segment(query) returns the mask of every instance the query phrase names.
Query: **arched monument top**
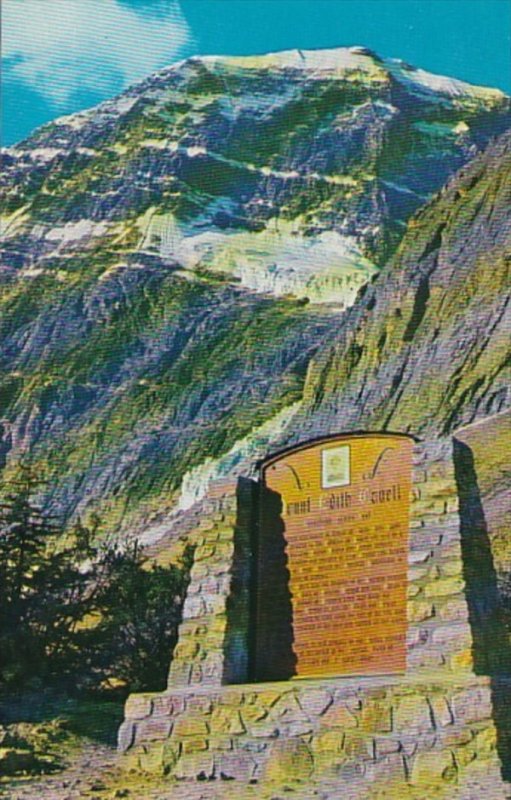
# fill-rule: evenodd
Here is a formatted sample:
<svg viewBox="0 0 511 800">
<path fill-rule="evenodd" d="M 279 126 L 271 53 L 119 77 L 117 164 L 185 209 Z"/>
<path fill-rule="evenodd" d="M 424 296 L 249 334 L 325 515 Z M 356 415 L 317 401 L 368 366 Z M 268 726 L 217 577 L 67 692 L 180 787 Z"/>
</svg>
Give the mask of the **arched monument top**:
<svg viewBox="0 0 511 800">
<path fill-rule="evenodd" d="M 415 444 L 420 441 L 419 437 L 408 433 L 388 431 L 372 431 L 359 430 L 355 431 L 341 432 L 313 438 L 287 446 L 268 455 L 257 462 L 258 469 L 263 472 L 269 466 L 273 463 L 293 453 L 344 440 L 350 440 L 375 438 L 375 437 L 410 441 Z"/>
</svg>

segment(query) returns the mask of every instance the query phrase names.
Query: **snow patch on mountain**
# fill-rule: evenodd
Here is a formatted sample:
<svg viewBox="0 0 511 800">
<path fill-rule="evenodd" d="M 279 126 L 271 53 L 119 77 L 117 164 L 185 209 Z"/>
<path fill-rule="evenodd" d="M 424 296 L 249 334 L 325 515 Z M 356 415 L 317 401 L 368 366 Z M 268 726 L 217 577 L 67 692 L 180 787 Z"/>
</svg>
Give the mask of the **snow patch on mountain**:
<svg viewBox="0 0 511 800">
<path fill-rule="evenodd" d="M 83 219 L 76 222 L 70 222 L 61 227 L 56 227 L 51 229 L 46 233 L 45 238 L 50 241 L 56 241 L 65 244 L 103 235 L 108 231 L 109 224 L 105 222 L 97 222 L 87 219 Z"/>
<path fill-rule="evenodd" d="M 48 148 L 35 148 L 29 151 L 28 150 L 28 155 L 32 160 L 36 161 L 40 161 L 44 163 L 50 162 L 60 155 L 66 154 L 62 148 L 46 147 Z"/>
<path fill-rule="evenodd" d="M 335 231 L 327 230 L 313 236 L 304 236 L 297 221 L 292 222 L 274 221 L 262 232 L 208 230 L 197 233 L 195 229 L 187 229 L 179 224 L 171 213 L 159 214 L 150 208 L 137 222 L 142 235 L 138 249 L 147 251 L 156 248 L 163 259 L 176 261 L 189 271 L 205 270 L 229 276 L 246 288 L 259 293 L 271 294 L 275 296 L 293 295 L 299 298 L 308 298 L 311 302 L 335 304 L 344 309 L 352 305 L 361 286 L 368 282 L 377 269 L 374 263 L 364 256 L 355 237 L 344 236 Z"/>
<path fill-rule="evenodd" d="M 355 238 L 344 236 L 335 231 L 324 231 L 313 237 L 305 236 L 289 224 L 281 224 L 277 227 L 260 232 L 227 233 L 216 231 L 209 231 L 184 237 L 175 249 L 175 258 L 190 270 L 199 268 L 233 276 L 245 287 L 254 291 L 279 296 L 291 294 L 299 298 L 307 297 L 314 303 L 334 303 L 344 307 L 352 305 L 359 290 L 377 270 L 376 266 L 363 255 Z"/>
<path fill-rule="evenodd" d="M 361 71 L 367 73 L 367 77 L 373 80 L 385 80 L 386 76 L 380 65 L 379 61 L 370 50 L 360 47 L 336 48 L 311 50 L 295 49 L 252 56 L 236 56 L 232 57 L 212 56 L 203 56 L 200 60 L 207 65 L 215 66 L 219 65 L 236 68 L 266 70 L 287 70 L 292 69 L 307 70 L 313 78 L 315 73 L 323 79 L 326 72 L 333 76 L 345 75 L 349 71 Z"/>
<path fill-rule="evenodd" d="M 68 127 L 74 130 L 81 130 L 85 125 L 91 121 L 92 116 L 92 112 L 81 111 L 79 112 L 62 116 L 55 119 L 52 124 L 56 126 L 63 126 Z"/>
<path fill-rule="evenodd" d="M 464 81 L 428 72 L 411 66 L 399 59 L 386 59 L 384 63 L 394 77 L 401 83 L 406 85 L 409 89 L 423 91 L 432 94 L 446 95 L 451 98 L 461 98 L 465 97 L 486 100 L 493 98 L 499 100 L 505 97 L 505 93 L 498 89 L 473 85 Z"/>
</svg>

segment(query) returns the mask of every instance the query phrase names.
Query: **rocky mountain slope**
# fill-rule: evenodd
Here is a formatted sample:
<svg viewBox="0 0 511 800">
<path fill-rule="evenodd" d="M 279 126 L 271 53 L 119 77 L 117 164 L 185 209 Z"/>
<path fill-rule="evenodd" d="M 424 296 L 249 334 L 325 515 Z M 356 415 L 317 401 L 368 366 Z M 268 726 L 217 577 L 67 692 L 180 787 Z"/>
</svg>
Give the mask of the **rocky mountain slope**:
<svg viewBox="0 0 511 800">
<path fill-rule="evenodd" d="M 511 396 L 511 132 L 500 137 L 458 175 L 413 219 L 396 255 L 355 307 L 345 316 L 333 343 L 314 360 L 305 392 L 303 415 L 314 433 L 355 427 L 396 430 L 443 435 L 458 427 L 510 408 Z M 302 436 L 304 419 L 296 419 Z"/>
<path fill-rule="evenodd" d="M 277 441 L 297 411 L 312 356 L 320 351 L 307 378 L 305 410 L 299 417 L 304 432 L 363 423 L 391 427 L 420 425 L 426 407 L 439 429 L 503 405 L 504 374 L 493 354 L 503 325 L 498 321 L 505 266 L 505 215 L 507 138 L 480 159 L 413 222 L 396 256 L 348 317 L 344 311 L 395 252 L 411 218 L 453 173 L 511 124 L 509 99 L 501 93 L 434 76 L 397 61 L 385 61 L 360 48 L 315 52 L 296 51 L 254 58 L 193 58 L 172 66 L 95 109 L 55 121 L 3 155 L 4 204 L 0 312 L 0 384 L 1 454 L 6 473 L 27 449 L 48 484 L 50 507 L 68 516 L 98 512 L 107 528 L 149 519 L 175 504 L 181 481 L 194 500 L 194 476 L 205 481 L 213 459 L 222 456 L 227 466 L 264 441 Z M 439 374 L 425 380 L 422 406 L 416 395 L 419 378 L 430 364 L 437 371 L 442 341 L 447 355 L 459 369 L 458 380 L 446 404 L 438 396 Z M 440 296 L 449 297 L 435 312 L 439 324 L 428 321 Z M 474 310 L 474 326 L 467 330 L 465 309 Z M 351 409 L 359 391 L 361 412 Z"/>
</svg>

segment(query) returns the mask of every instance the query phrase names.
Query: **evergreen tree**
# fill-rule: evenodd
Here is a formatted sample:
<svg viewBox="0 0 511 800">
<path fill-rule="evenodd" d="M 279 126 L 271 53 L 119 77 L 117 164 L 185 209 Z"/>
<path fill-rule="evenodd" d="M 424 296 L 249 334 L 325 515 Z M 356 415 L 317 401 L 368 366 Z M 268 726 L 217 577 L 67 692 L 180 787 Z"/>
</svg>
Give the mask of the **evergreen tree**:
<svg viewBox="0 0 511 800">
<path fill-rule="evenodd" d="M 182 567 L 151 565 L 136 542 L 95 546 L 96 528 L 89 529 L 78 523 L 68 532 L 45 514 L 36 499 L 42 485 L 29 464 L 21 464 L 15 478 L 2 488 L 0 506 L 0 687 L 29 688 L 36 678 L 63 688 L 97 688 L 107 678 L 119 678 L 129 690 L 164 689 L 187 584 L 190 565 L 190 550 L 186 553 Z"/>
<path fill-rule="evenodd" d="M 38 572 L 43 565 L 47 538 L 53 534 L 53 528 L 43 516 L 40 508 L 33 500 L 36 483 L 31 467 L 21 463 L 16 476 L 7 488 L 0 506 L 0 664 L 2 680 L 8 682 L 25 677 L 29 663 L 39 663 L 42 654 L 39 642 L 31 634 L 31 618 L 39 580 Z"/>
<path fill-rule="evenodd" d="M 88 611 L 93 598 L 88 585 L 88 576 L 80 567 L 80 563 L 92 559 L 96 553 L 90 544 L 90 533 L 80 526 L 75 528 L 66 547 L 58 546 L 63 540 L 63 529 L 44 513 L 36 498 L 42 485 L 30 464 L 21 463 L 16 475 L 4 489 L 0 506 L 0 679 L 5 685 L 25 683 L 35 677 L 49 678 L 52 673 L 66 672 L 63 662 L 70 661 L 70 647 L 77 621 Z"/>
<path fill-rule="evenodd" d="M 177 638 L 177 630 L 189 577 L 191 562 L 191 550 L 186 550 L 181 568 L 172 565 L 165 567 L 149 563 L 136 540 L 121 548 L 109 548 L 103 555 L 101 563 L 103 576 L 96 600 L 101 611 L 101 621 L 95 632 L 100 667 L 106 677 L 121 679 L 132 691 L 159 690 L 165 689 L 171 657 Z"/>
</svg>

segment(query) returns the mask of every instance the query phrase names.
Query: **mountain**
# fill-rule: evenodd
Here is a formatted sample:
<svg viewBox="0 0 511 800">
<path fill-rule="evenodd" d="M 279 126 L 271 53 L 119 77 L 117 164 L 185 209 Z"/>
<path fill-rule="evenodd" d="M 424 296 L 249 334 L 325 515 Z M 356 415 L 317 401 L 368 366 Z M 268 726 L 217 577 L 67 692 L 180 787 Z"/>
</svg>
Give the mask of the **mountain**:
<svg viewBox="0 0 511 800">
<path fill-rule="evenodd" d="M 2 188 L 5 196 L 0 308 L 1 430 L 0 454 L 7 474 L 27 449 L 47 482 L 48 506 L 67 518 L 97 512 L 108 529 L 156 522 L 179 500 L 183 508 L 193 500 L 221 457 L 224 470 L 270 441 L 316 430 L 358 424 L 413 427 L 431 402 L 431 424 L 441 429 L 505 404 L 503 372 L 496 372 L 491 400 L 485 363 L 493 363 L 504 268 L 506 211 L 501 210 L 509 143 L 504 135 L 487 155 L 476 155 L 511 125 L 510 100 L 500 92 L 425 73 L 399 61 L 385 60 L 360 47 L 325 51 L 293 51 L 250 58 L 192 58 L 169 67 L 95 109 L 57 120 L 3 154 Z M 426 379 L 429 365 L 438 370 L 442 342 L 460 373 L 447 403 L 438 399 L 439 375 Z M 448 178 L 472 160 L 473 165 L 444 190 Z M 469 331 L 460 297 L 476 321 Z M 415 395 L 425 374 L 422 407 Z M 465 362 L 455 348 L 470 345 Z M 450 298 L 432 314 L 440 295 Z M 350 407 L 360 391 L 360 411 Z M 495 322 L 495 331 L 488 337 L 485 325 Z"/>
<path fill-rule="evenodd" d="M 7 271 L 66 268 L 65 257 L 88 248 L 144 251 L 172 260 L 191 270 L 206 269 L 233 276 L 250 289 L 350 303 L 356 290 L 396 247 L 410 215 L 491 137 L 510 124 L 510 102 L 502 93 L 435 76 L 397 61 L 384 60 L 362 48 L 319 51 L 293 51 L 252 58 L 192 58 L 166 69 L 114 100 L 90 111 L 55 121 L 4 155 L 4 168 L 7 216 L 4 267 Z"/>
</svg>

